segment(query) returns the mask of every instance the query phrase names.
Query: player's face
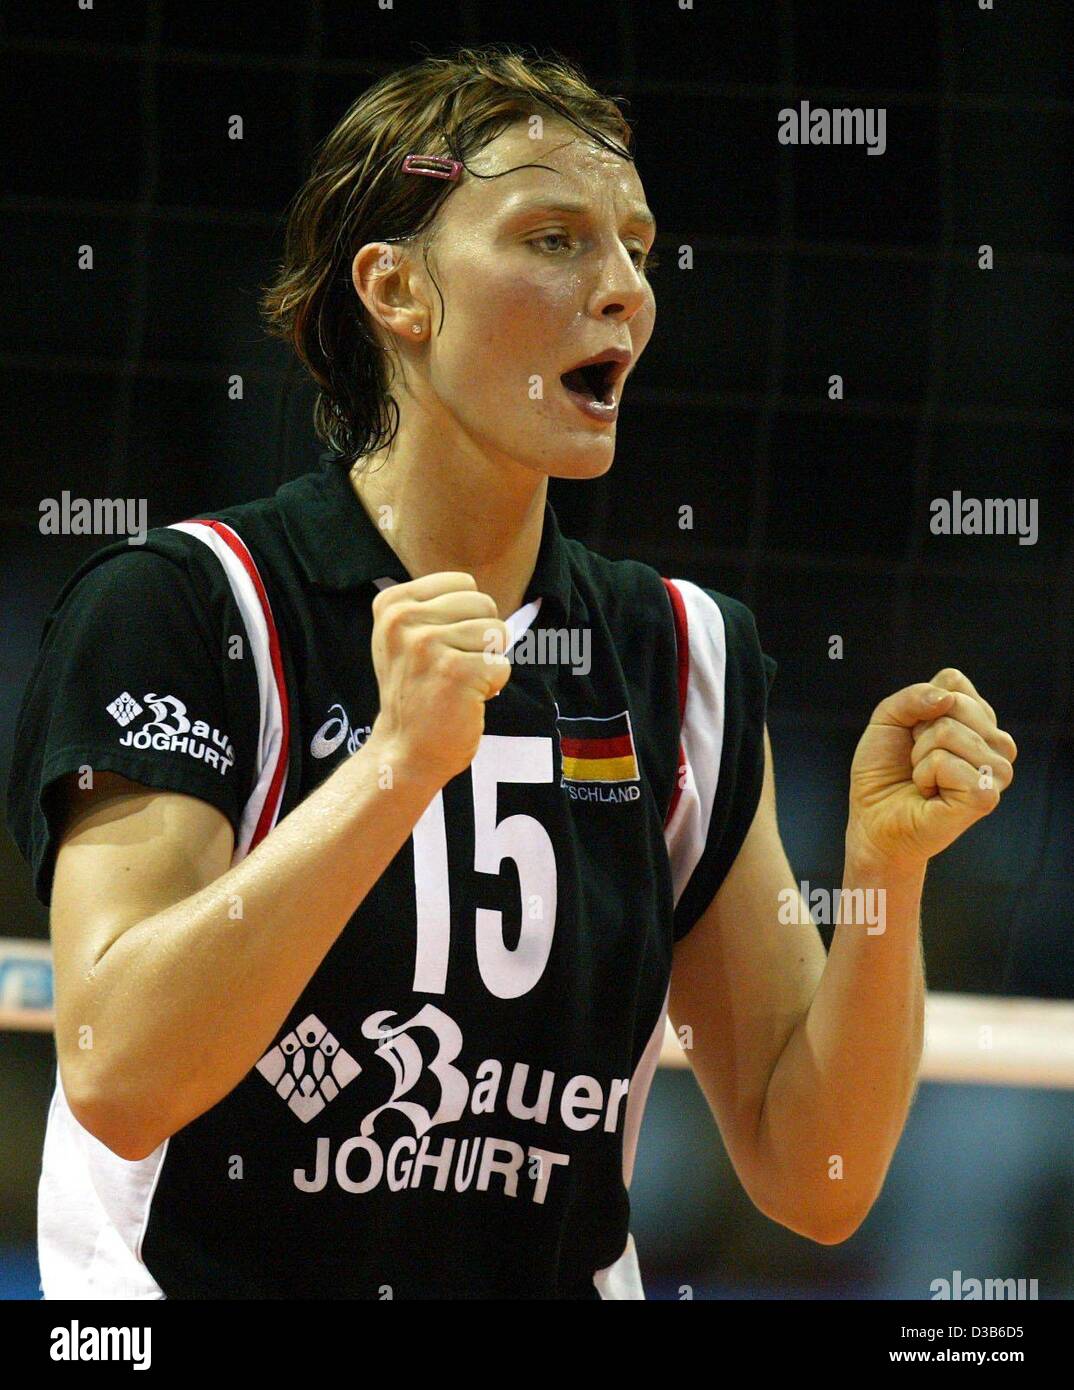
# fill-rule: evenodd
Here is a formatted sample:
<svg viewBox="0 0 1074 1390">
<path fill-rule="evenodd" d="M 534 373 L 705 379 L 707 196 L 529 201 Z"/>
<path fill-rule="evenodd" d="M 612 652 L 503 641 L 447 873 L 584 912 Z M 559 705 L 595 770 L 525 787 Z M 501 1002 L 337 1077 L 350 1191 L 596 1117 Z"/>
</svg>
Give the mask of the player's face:
<svg viewBox="0 0 1074 1390">
<path fill-rule="evenodd" d="M 429 407 L 444 412 L 448 431 L 459 428 L 485 451 L 554 477 L 585 477 L 603 474 L 613 461 L 618 403 L 629 387 L 627 380 L 653 332 L 655 300 L 642 266 L 655 234 L 635 167 L 566 123 L 547 121 L 540 139 L 532 139 L 526 122 L 510 127 L 469 162 L 474 172 L 504 177 L 472 178 L 466 174 L 441 207 L 429 263 L 444 298 L 444 321 L 439 333 L 440 303 L 433 289 L 428 354 L 419 368 Z M 573 376 L 566 385 L 561 375 L 611 348 L 629 354 L 629 363 L 613 364 L 614 380 Z"/>
</svg>

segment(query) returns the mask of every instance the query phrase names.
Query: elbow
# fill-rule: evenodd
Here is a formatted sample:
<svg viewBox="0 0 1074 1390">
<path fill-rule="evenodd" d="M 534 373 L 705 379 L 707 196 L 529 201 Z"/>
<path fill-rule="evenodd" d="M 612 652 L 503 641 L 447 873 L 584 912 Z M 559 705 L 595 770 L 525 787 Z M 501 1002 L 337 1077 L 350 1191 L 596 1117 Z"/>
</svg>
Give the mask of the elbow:
<svg viewBox="0 0 1074 1390">
<path fill-rule="evenodd" d="M 841 1244 L 854 1235 L 864 1221 L 866 1213 L 851 1215 L 840 1213 L 827 1213 L 791 1214 L 766 1211 L 765 1215 L 798 1235 L 819 1245 L 831 1246 Z"/>
<path fill-rule="evenodd" d="M 119 1107 L 98 1102 L 91 1104 L 71 1104 L 70 1108 L 79 1125 L 95 1139 L 119 1158 L 129 1162 L 135 1162 L 147 1158 L 159 1147 L 162 1140 L 150 1136 L 133 1122 L 133 1117 Z"/>
<path fill-rule="evenodd" d="M 830 1202 L 805 1208 L 800 1203 L 791 1206 L 784 1200 L 769 1200 L 762 1203 L 754 1196 L 754 1203 L 765 1216 L 800 1236 L 817 1244 L 831 1246 L 843 1243 L 857 1232 L 871 1209 L 872 1203 L 848 1205 Z"/>
<path fill-rule="evenodd" d="M 862 1224 L 867 1213 L 863 1211 L 860 1215 L 849 1217 L 841 1217 L 824 1221 L 814 1222 L 804 1234 L 815 1243 L 827 1246 L 842 1244 L 855 1234 Z"/>
<path fill-rule="evenodd" d="M 140 1121 L 135 1107 L 118 1099 L 116 1090 L 108 1087 L 107 1083 L 92 1085 L 86 1083 L 70 1085 L 67 1075 L 62 1075 L 63 1089 L 71 1114 L 82 1129 L 118 1157 L 131 1163 L 149 1157 L 164 1140 Z"/>
<path fill-rule="evenodd" d="M 839 1201 L 830 1201 L 822 1207 L 812 1211 L 802 1233 L 809 1239 L 818 1244 L 831 1246 L 844 1243 L 856 1233 L 869 1215 L 880 1189 L 878 1187 L 867 1194 L 860 1193 L 853 1197 Z"/>
<path fill-rule="evenodd" d="M 798 1235 L 819 1245 L 831 1246 L 843 1243 L 856 1233 L 864 1221 L 867 1211 L 852 1214 L 828 1211 L 830 1212 L 790 1213 L 765 1212 L 770 1218 Z"/>
</svg>

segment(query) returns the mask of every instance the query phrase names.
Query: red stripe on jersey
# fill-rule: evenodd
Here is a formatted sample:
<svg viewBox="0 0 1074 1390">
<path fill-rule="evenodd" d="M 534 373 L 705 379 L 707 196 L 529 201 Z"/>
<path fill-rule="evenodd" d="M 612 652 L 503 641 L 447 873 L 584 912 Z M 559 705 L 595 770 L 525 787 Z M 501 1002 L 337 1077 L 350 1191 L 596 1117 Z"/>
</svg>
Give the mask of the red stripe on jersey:
<svg viewBox="0 0 1074 1390">
<path fill-rule="evenodd" d="M 289 746 L 289 706 L 278 634 L 268 597 L 252 555 L 238 534 L 223 522 L 193 517 L 190 522 L 210 527 L 221 538 L 242 564 L 253 584 L 263 611 L 269 639 L 269 653 L 281 708 L 282 735 L 280 751 L 267 795 L 250 844 L 250 851 L 265 837 L 274 822 L 280 799 L 282 783 L 288 762 Z"/>
<path fill-rule="evenodd" d="M 672 581 L 662 577 L 671 604 L 675 629 L 677 652 L 678 701 L 680 729 L 683 721 L 689 681 L 689 636 L 686 610 L 682 596 Z M 681 778 L 685 765 L 685 752 L 680 740 L 679 749 L 679 760 L 676 776 L 675 786 L 664 823 L 666 827 L 670 822 L 678 804 L 682 789 Z"/>
<path fill-rule="evenodd" d="M 561 736 L 560 743 L 562 756 L 588 759 L 634 755 L 635 751 L 630 733 L 606 738 L 572 738 Z"/>
</svg>

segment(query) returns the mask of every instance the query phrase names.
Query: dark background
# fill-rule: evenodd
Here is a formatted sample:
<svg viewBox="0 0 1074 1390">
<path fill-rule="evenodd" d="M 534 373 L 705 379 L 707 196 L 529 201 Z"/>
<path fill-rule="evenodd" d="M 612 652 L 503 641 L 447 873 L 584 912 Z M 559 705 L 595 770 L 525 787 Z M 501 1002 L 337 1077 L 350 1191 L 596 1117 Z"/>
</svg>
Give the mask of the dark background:
<svg viewBox="0 0 1074 1390">
<path fill-rule="evenodd" d="M 922 918 L 930 989 L 1074 998 L 1072 627 L 1074 616 L 1072 22 L 1064 7 L 967 0 L 817 4 L 575 0 L 517 3 L 225 3 L 7 4 L 0 17 L 8 141 L 0 210 L 9 257 L 0 322 L 3 397 L 1 771 L 6 778 L 15 713 L 48 607 L 77 561 L 109 538 L 41 537 L 38 504 L 60 494 L 147 498 L 151 526 L 256 496 L 318 463 L 309 392 L 259 325 L 255 300 L 281 248 L 283 210 L 303 179 L 310 151 L 369 82 L 431 49 L 501 40 L 576 58 L 594 85 L 628 97 L 639 171 L 660 225 L 656 331 L 622 408 L 615 466 L 603 480 L 550 485 L 562 528 L 610 556 L 630 556 L 744 599 L 780 668 L 770 714 L 784 839 L 795 873 L 815 886 L 839 886 L 850 757 L 873 705 L 887 693 L 949 665 L 966 671 L 1019 743 L 1017 779 L 1000 808 L 930 866 Z M 964 1274 L 1040 1277 L 1042 1297 L 1074 1292 L 1070 1093 L 923 1086 L 882 1198 L 860 1233 L 841 1248 L 814 1247 L 760 1217 L 737 1184 L 692 1078 L 662 1073 L 653 1095 L 635 1187 L 639 1251 L 652 1291 L 927 1295 L 929 1278 Z M 32 1293 L 33 1201 L 53 1059 L 48 1035 L 0 1033 L 0 1293 Z M 800 103 L 887 108 L 887 152 L 778 144 L 777 111 Z M 1039 539 L 931 535 L 929 503 L 958 489 L 966 496 L 1038 498 Z M 7 832 L 0 836 L 0 935 L 46 937 L 48 922 Z M 77 247 L 94 246 L 93 273 L 77 269 Z M 844 376 L 846 399 L 828 400 L 830 374 Z M 978 246 L 994 247 L 995 270 L 977 268 Z M 243 116 L 244 140 L 226 139 L 228 117 Z M 245 399 L 228 400 L 228 377 L 239 373 Z M 844 659 L 828 659 L 831 635 L 843 635 Z M 679 530 L 679 507 L 690 505 L 695 528 Z"/>
</svg>

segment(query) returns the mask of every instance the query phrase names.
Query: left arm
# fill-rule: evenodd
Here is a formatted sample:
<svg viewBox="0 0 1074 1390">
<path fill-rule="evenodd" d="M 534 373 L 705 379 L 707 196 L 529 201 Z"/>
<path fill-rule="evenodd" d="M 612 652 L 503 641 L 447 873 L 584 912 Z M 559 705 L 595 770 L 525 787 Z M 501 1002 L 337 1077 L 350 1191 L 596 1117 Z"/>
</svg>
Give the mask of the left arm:
<svg viewBox="0 0 1074 1390">
<path fill-rule="evenodd" d="M 852 770 L 843 888 L 883 890 L 883 919 L 840 921 L 827 957 L 790 869 L 778 832 L 770 743 L 765 735 L 765 775 L 760 805 L 742 848 L 712 904 L 674 951 L 670 1008 L 673 1025 L 692 1029 L 691 1061 L 741 1181 L 757 1207 L 789 1228 L 825 1244 L 844 1240 L 858 1227 L 879 1193 L 913 1096 L 923 1039 L 924 984 L 919 929 L 920 900 L 926 862 L 994 806 L 1013 776 L 1014 741 L 996 726 L 995 714 L 960 673 L 945 669 L 931 682 L 908 687 L 879 704 L 858 747 Z M 796 908 L 790 925 L 780 900 Z"/>
</svg>

